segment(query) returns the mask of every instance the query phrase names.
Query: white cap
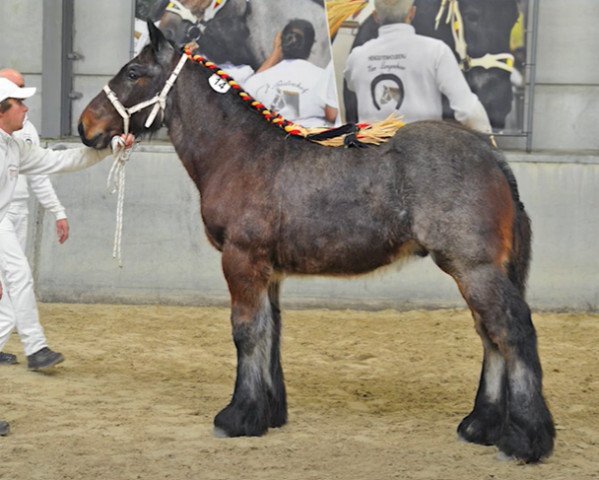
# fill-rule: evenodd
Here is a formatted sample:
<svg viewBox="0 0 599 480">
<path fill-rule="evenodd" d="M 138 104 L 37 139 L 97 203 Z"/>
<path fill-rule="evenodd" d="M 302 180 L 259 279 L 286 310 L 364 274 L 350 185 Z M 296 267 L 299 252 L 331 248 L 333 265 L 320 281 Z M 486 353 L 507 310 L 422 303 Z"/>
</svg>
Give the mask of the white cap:
<svg viewBox="0 0 599 480">
<path fill-rule="evenodd" d="M 14 83 L 7 79 L 2 77 L 0 80 L 0 102 L 8 98 L 12 98 L 23 99 L 28 98 L 35 94 L 37 88 L 33 87 L 26 87 L 20 88 Z"/>
</svg>

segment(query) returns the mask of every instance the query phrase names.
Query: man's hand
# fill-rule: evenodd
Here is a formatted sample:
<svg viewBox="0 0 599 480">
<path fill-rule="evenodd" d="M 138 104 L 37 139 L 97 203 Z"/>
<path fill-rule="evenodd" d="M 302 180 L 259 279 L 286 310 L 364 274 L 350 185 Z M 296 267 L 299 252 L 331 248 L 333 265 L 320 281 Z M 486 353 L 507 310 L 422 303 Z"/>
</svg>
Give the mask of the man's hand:
<svg viewBox="0 0 599 480">
<path fill-rule="evenodd" d="M 134 145 L 135 141 L 135 136 L 130 133 L 126 135 L 125 134 L 121 134 L 120 139 L 123 141 L 125 149 L 129 149 L 130 148 Z"/>
<path fill-rule="evenodd" d="M 56 231 L 58 236 L 58 240 L 60 244 L 62 244 L 68 239 L 69 235 L 69 225 L 67 219 L 61 219 L 56 221 Z"/>
<path fill-rule="evenodd" d="M 135 142 L 135 136 L 130 133 L 126 135 L 122 134 L 119 136 L 114 136 L 111 141 L 111 145 L 113 153 L 114 154 L 118 153 L 120 150 L 124 149 L 126 150 L 132 148 Z"/>
<path fill-rule="evenodd" d="M 273 49 L 270 55 L 264 62 L 255 72 L 258 73 L 262 72 L 272 67 L 277 64 L 283 60 L 282 41 L 282 33 L 278 32 L 275 37 L 273 43 Z"/>
</svg>

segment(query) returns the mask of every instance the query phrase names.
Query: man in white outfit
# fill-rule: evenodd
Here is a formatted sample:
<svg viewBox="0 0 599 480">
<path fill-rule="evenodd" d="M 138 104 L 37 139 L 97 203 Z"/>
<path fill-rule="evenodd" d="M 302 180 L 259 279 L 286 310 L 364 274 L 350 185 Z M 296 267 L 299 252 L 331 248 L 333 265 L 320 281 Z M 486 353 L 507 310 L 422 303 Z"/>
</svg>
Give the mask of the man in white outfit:
<svg viewBox="0 0 599 480">
<path fill-rule="evenodd" d="M 41 204 L 56 216 L 56 228 L 60 244 L 68 239 L 69 227 L 64 208 L 58 199 L 48 176 L 44 175 L 19 175 L 11 204 L 5 216 L 0 222 L 0 256 L 3 260 L 0 270 L 3 278 L 10 277 L 13 281 L 14 288 L 0 299 L 0 365 L 9 365 L 18 363 L 15 355 L 2 351 L 15 326 L 21 338 L 30 369 L 38 370 L 51 367 L 63 361 L 63 355 L 48 348 L 48 344 L 41 324 L 36 304 L 27 304 L 32 298 L 27 291 L 33 284 L 32 274 L 25 254 L 27 241 L 29 185 Z M 39 146 L 39 135 L 31 122 L 26 118 L 23 128 L 13 133 L 14 137 L 19 138 L 31 144 Z M 17 70 L 3 68 L 0 72 L 0 78 L 6 78 L 20 87 L 24 87 L 24 78 Z M 25 310 L 17 312 L 13 306 L 13 296 L 24 295 L 24 299 L 15 303 L 25 305 Z"/>
<path fill-rule="evenodd" d="M 416 10 L 412 0 L 375 0 L 375 13 L 379 22 L 379 36 L 352 50 L 348 57 L 344 73 L 348 88 L 356 94 L 359 122 L 372 122 L 385 119 L 392 113 L 402 116 L 405 122 L 442 118 L 442 94 L 446 96 L 457 120 L 467 126 L 491 134 L 491 126 L 486 112 L 478 98 L 470 89 L 450 48 L 443 41 L 416 34 L 412 23 Z"/>
<path fill-rule="evenodd" d="M 19 173 L 28 174 L 48 174 L 80 170 L 92 166 L 111 154 L 110 149 L 98 150 L 85 147 L 60 151 L 45 149 L 13 136 L 14 132 L 22 129 L 28 109 L 23 100 L 35 94 L 36 88 L 21 88 L 6 78 L 0 78 L 0 221 L 4 218 L 12 200 Z M 27 284 L 20 284 L 18 279 L 6 274 L 4 279 L 6 290 L 12 301 L 15 312 L 19 313 L 27 310 L 28 305 L 35 305 L 35 299 L 31 283 Z M 131 148 L 134 142 L 134 135 L 121 136 L 123 148 Z M 0 421 L 0 435 L 6 435 L 9 430 L 8 422 Z M 6 263 L 0 254 L 0 268 L 6 273 Z M 17 292 L 16 288 L 22 288 L 23 292 Z"/>
</svg>

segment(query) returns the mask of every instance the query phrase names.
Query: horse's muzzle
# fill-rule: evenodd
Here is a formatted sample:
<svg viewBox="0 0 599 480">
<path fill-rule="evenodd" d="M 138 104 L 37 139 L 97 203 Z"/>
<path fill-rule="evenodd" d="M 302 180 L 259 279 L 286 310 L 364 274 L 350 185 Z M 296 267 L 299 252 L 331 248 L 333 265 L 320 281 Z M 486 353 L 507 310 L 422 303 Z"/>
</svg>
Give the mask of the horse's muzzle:
<svg viewBox="0 0 599 480">
<path fill-rule="evenodd" d="M 86 135 L 85 128 L 83 122 L 79 122 L 78 127 L 78 132 L 81 139 L 84 145 L 97 149 L 101 149 L 105 148 L 109 145 L 111 137 L 108 133 L 99 133 L 94 136 L 90 138 Z"/>
</svg>

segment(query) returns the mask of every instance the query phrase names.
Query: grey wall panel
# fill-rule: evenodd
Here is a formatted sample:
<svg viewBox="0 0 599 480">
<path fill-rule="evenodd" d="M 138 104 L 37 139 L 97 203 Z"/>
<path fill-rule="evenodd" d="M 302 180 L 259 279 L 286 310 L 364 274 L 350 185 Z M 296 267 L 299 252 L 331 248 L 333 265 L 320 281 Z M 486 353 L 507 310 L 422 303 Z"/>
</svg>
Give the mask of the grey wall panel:
<svg viewBox="0 0 599 480">
<path fill-rule="evenodd" d="M 596 155 L 594 163 L 511 163 L 519 183 L 521 196 L 531 217 L 533 229 L 533 257 L 529 285 L 529 300 L 532 305 L 544 308 L 560 308 L 599 309 L 599 219 L 599 163 Z M 559 162 L 559 155 L 555 155 L 547 161 Z M 530 159 L 541 160 L 545 158 L 532 155 Z"/>
<path fill-rule="evenodd" d="M 113 74 L 104 76 L 102 75 L 95 75 L 89 76 L 79 75 L 74 78 L 73 87 L 74 91 L 82 94 L 82 97 L 72 101 L 72 125 L 71 129 L 75 134 L 77 131 L 77 126 L 79 118 L 82 112 L 88 104 L 102 89 L 105 84 L 112 78 Z"/>
<path fill-rule="evenodd" d="M 112 256 L 113 238 L 115 226 L 116 197 L 106 192 L 106 180 L 111 163 L 109 159 L 99 165 L 80 173 L 57 176 L 53 179 L 58 194 L 66 208 L 71 226 L 72 236 L 65 245 L 58 245 L 52 237 L 52 218 L 45 218 L 45 236 L 41 253 L 42 260 L 38 289 L 43 298 L 81 301 L 106 300 L 181 301 L 189 302 L 201 297 L 223 297 L 226 290 L 222 276 L 216 274 L 219 270 L 219 255 L 207 244 L 200 221 L 198 194 L 175 154 L 137 153 L 127 168 L 123 239 L 122 243 L 124 266 L 121 270 Z"/>
<path fill-rule="evenodd" d="M 36 87 L 37 90 L 35 95 L 26 100 L 26 103 L 29 109 L 28 116 L 30 120 L 39 130 L 41 122 L 41 101 L 43 93 L 41 82 L 41 75 L 37 74 L 30 74 L 25 76 L 25 82 L 28 87 Z"/>
<path fill-rule="evenodd" d="M 55 177 L 55 186 L 68 211 L 73 235 L 67 244 L 59 247 L 53 238 L 52 219 L 45 218 L 38 283 L 40 299 L 55 301 L 80 301 L 220 304 L 228 302 L 226 286 L 221 271 L 219 254 L 209 245 L 200 222 L 197 190 L 169 147 L 153 153 L 137 152 L 128 166 L 123 241 L 124 267 L 120 270 L 111 256 L 116 199 L 105 192 L 109 161 L 84 172 Z M 512 164 L 520 185 L 521 195 L 533 220 L 534 238 L 529 297 L 533 306 L 539 308 L 599 308 L 599 215 L 599 155 L 584 157 L 588 163 L 577 163 L 578 156 L 568 157 L 518 154 Z M 290 279 L 283 284 L 284 300 L 287 305 L 305 306 L 309 305 L 399 308 L 464 305 L 452 280 L 426 259 L 410 261 L 400 271 L 394 266 L 364 277 L 348 280 L 313 278 Z"/>
<path fill-rule="evenodd" d="M 596 25 L 599 18 L 599 0 L 540 0 L 537 67 L 537 81 L 541 83 L 576 84 L 599 84 L 599 64 L 597 57 L 599 50 L 599 30 Z"/>
<path fill-rule="evenodd" d="M 74 73 L 80 75 L 114 75 L 123 64 L 129 60 L 131 41 L 132 41 L 131 16 L 132 11 L 131 0 L 105 0 L 100 2 L 93 0 L 76 0 L 75 5 L 74 20 L 75 24 L 74 45 L 74 51 L 83 55 L 83 59 L 74 62 Z"/>
<path fill-rule="evenodd" d="M 0 68 L 10 67 L 15 68 L 25 73 L 41 74 L 42 66 L 42 32 L 41 28 L 43 4 L 42 0 L 1 0 L 0 5 L 0 35 L 2 39 L 2 47 L 0 51 Z"/>
<path fill-rule="evenodd" d="M 535 93 L 533 132 L 533 149 L 579 150 L 599 149 L 599 132 L 597 128 L 599 124 L 599 85 L 589 86 L 561 85 L 537 85 Z"/>
</svg>

